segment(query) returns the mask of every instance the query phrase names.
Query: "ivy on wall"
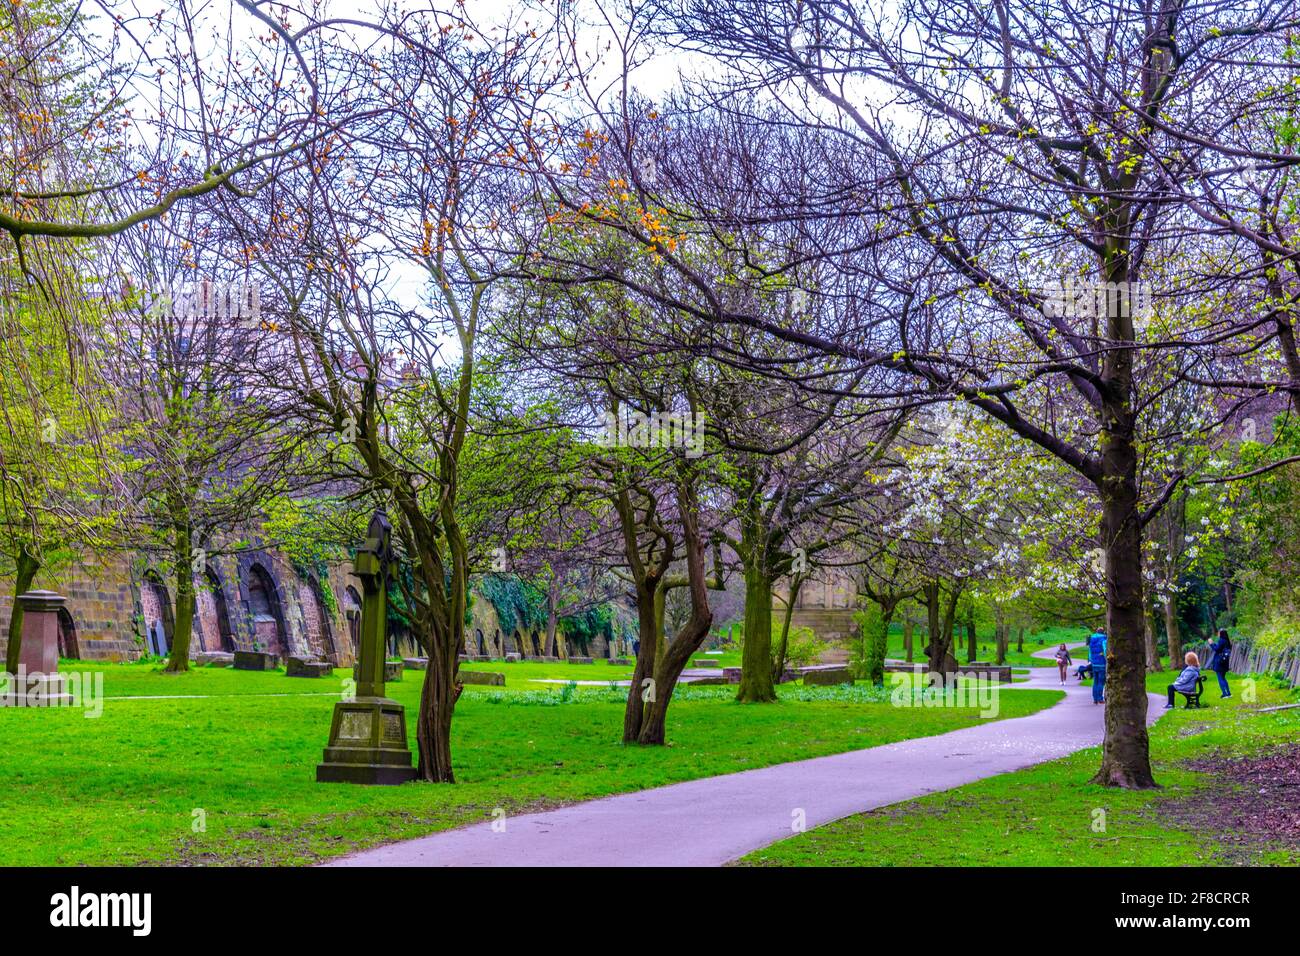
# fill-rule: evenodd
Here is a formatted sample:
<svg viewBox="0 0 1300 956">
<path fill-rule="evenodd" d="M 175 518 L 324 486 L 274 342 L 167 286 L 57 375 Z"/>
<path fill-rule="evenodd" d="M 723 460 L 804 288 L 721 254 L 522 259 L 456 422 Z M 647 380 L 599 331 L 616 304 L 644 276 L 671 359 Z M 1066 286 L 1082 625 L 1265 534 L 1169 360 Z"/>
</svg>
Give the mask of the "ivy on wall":
<svg viewBox="0 0 1300 956">
<path fill-rule="evenodd" d="M 503 634 L 514 634 L 517 630 L 525 632 L 546 627 L 546 609 L 545 596 L 538 587 L 514 575 L 489 573 L 482 576 L 476 589 L 494 606 Z"/>
</svg>

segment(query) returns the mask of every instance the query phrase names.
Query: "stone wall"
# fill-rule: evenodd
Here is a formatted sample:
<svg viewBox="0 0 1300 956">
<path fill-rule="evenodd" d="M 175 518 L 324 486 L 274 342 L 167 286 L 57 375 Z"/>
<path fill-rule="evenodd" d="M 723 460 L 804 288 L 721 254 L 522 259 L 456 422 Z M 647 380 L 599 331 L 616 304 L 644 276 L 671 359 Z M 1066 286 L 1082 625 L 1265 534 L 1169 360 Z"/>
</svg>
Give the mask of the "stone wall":
<svg viewBox="0 0 1300 956">
<path fill-rule="evenodd" d="M 264 650 L 284 656 L 325 659 L 343 667 L 353 665 L 362 587 L 347 561 L 329 564 L 324 582 L 299 574 L 282 554 L 271 550 L 250 550 L 229 554 L 213 554 L 195 579 L 196 612 L 191 641 L 191 654 L 207 651 Z M 88 660 L 132 660 L 152 651 L 157 634 L 164 654 L 174 641 L 174 584 L 164 554 L 115 555 L 100 565 L 87 565 L 39 574 L 32 587 L 53 590 L 67 597 L 66 640 L 61 640 L 62 654 Z M 545 628 L 526 632 L 504 633 L 497 612 L 489 600 L 478 593 L 471 607 L 472 622 L 466 629 L 465 654 L 501 657 L 510 652 L 532 657 L 545 655 Z M 0 648 L 4 647 L 13 597 L 13 582 L 0 580 Z M 395 634 L 388 652 L 397 656 L 422 655 L 410 635 Z M 608 642 L 601 636 L 590 643 L 588 651 L 594 657 L 610 656 Z M 565 659 L 571 652 L 562 634 L 557 634 L 556 654 Z"/>
<path fill-rule="evenodd" d="M 344 666 L 353 664 L 354 649 L 346 613 L 346 588 L 351 587 L 359 594 L 361 585 L 344 562 L 329 568 L 325 583 L 300 575 L 280 553 L 256 550 L 236 553 L 211 555 L 202 573 L 196 576 L 196 615 L 191 641 L 191 652 L 265 649 L 283 655 L 323 658 Z M 65 645 L 84 660 L 131 660 L 150 650 L 150 633 L 160 633 L 166 649 L 174 642 L 174 584 L 163 554 L 115 555 L 100 564 L 88 564 L 39 574 L 32 587 L 57 591 L 67 597 L 71 632 Z M 0 646 L 5 645 L 13 598 L 13 582 L 0 580 Z"/>
</svg>

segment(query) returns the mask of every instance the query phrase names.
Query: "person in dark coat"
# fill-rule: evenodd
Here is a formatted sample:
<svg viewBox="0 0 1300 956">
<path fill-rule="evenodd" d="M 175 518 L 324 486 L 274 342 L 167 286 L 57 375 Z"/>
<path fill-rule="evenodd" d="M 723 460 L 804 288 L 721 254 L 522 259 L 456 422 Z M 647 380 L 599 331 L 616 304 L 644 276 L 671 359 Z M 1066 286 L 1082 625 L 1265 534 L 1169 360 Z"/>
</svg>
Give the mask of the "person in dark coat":
<svg viewBox="0 0 1300 956">
<path fill-rule="evenodd" d="M 1232 645 L 1226 629 L 1220 629 L 1218 633 L 1218 641 L 1212 646 L 1211 669 L 1215 672 L 1221 691 L 1221 698 L 1228 698 L 1232 696 L 1226 676 L 1229 670 Z"/>
</svg>

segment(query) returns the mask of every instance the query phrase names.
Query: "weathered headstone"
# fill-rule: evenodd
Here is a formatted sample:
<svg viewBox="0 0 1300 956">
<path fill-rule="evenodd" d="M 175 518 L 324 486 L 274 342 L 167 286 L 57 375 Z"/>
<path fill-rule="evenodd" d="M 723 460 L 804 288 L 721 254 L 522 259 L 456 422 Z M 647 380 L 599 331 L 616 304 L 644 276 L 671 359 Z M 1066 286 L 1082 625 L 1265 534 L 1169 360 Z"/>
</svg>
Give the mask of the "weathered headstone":
<svg viewBox="0 0 1300 956">
<path fill-rule="evenodd" d="M 593 658 L 589 657 L 568 657 L 568 662 L 572 664 L 593 664 Z"/>
<path fill-rule="evenodd" d="M 356 676 L 356 697 L 336 703 L 324 761 L 317 766 L 317 782 L 348 782 L 366 784 L 399 784 L 413 780 L 416 775 L 408 745 L 403 705 L 384 696 L 387 667 L 384 653 L 386 646 L 387 588 L 392 569 L 391 526 L 382 511 L 376 511 L 370 523 L 365 544 L 357 552 L 354 568 L 364 587 Z"/>
<path fill-rule="evenodd" d="M 333 671 L 332 665 L 327 662 L 306 660 L 295 657 L 289 657 L 286 663 L 286 677 L 297 677 L 318 678 L 331 675 Z"/>
<path fill-rule="evenodd" d="M 279 663 L 278 656 L 271 653 L 251 651 L 235 651 L 233 659 L 233 665 L 235 669 L 263 671 L 275 670 Z"/>
<path fill-rule="evenodd" d="M 405 668 L 409 669 L 422 671 L 427 669 L 428 659 L 421 657 L 412 657 L 410 658 L 404 658 L 402 662 Z M 466 658 L 462 655 L 460 659 L 463 662 Z"/>
<path fill-rule="evenodd" d="M 460 670 L 457 675 L 459 680 L 462 684 L 469 684 L 493 686 L 505 686 L 506 682 L 505 675 L 500 673 Z"/>
<path fill-rule="evenodd" d="M 803 679 L 805 686 L 832 686 L 853 683 L 852 671 L 848 668 L 825 668 L 827 669 L 808 670 L 803 673 Z"/>
</svg>

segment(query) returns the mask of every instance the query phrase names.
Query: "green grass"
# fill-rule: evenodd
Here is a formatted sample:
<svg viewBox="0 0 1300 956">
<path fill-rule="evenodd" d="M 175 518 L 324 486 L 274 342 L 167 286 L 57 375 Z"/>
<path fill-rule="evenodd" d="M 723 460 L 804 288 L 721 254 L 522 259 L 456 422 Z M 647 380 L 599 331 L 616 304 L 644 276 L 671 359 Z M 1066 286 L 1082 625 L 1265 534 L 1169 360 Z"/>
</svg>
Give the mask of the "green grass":
<svg viewBox="0 0 1300 956">
<path fill-rule="evenodd" d="M 622 692 L 514 683 L 527 664 L 502 665 L 510 682 L 506 689 L 469 686 L 457 707 L 452 740 L 458 784 L 375 787 L 315 784 L 314 771 L 326 740 L 333 703 L 340 681 L 291 679 L 279 674 L 206 667 L 181 676 L 163 676 L 154 665 L 71 665 L 67 669 L 103 673 L 106 703 L 98 720 L 79 711 L 0 708 L 0 780 L 0 865 L 184 863 L 300 863 L 490 818 L 496 807 L 511 813 L 940 733 L 977 722 L 976 708 L 894 708 L 885 694 L 865 688 L 781 688 L 782 701 L 768 705 L 736 705 L 730 687 L 687 688 L 669 713 L 669 747 L 647 748 L 621 746 Z M 1023 716 L 1057 701 L 1057 691 L 1018 691 L 1002 697 L 1000 717 Z M 414 715 L 420 689 L 417 673 L 387 688 Z M 595 665 L 559 665 L 587 674 L 616 669 Z M 193 831 L 201 810 L 207 831 Z"/>
<path fill-rule="evenodd" d="M 1124 791 L 1088 784 L 1100 761 L 1098 747 L 1059 760 L 841 820 L 748 855 L 741 865 L 858 866 L 1178 866 L 1211 862 L 1218 843 L 1216 826 L 1207 816 L 1203 827 L 1171 822 L 1165 807 L 1217 782 L 1213 774 L 1189 769 L 1187 761 L 1201 756 L 1245 756 L 1295 742 L 1300 732 L 1300 709 L 1261 714 L 1258 708 L 1297 700 L 1300 695 L 1258 678 L 1255 703 L 1243 701 L 1243 680 L 1232 677 L 1234 699 L 1220 701 L 1212 674 L 1206 688 L 1206 707 L 1199 710 L 1174 709 L 1154 726 L 1151 737 L 1153 767 L 1163 788 L 1158 791 Z M 1300 863 L 1300 848 L 1293 845 L 1262 850 L 1259 862 Z M 1148 690 L 1162 694 L 1175 675 L 1168 672 L 1148 676 Z"/>
</svg>

